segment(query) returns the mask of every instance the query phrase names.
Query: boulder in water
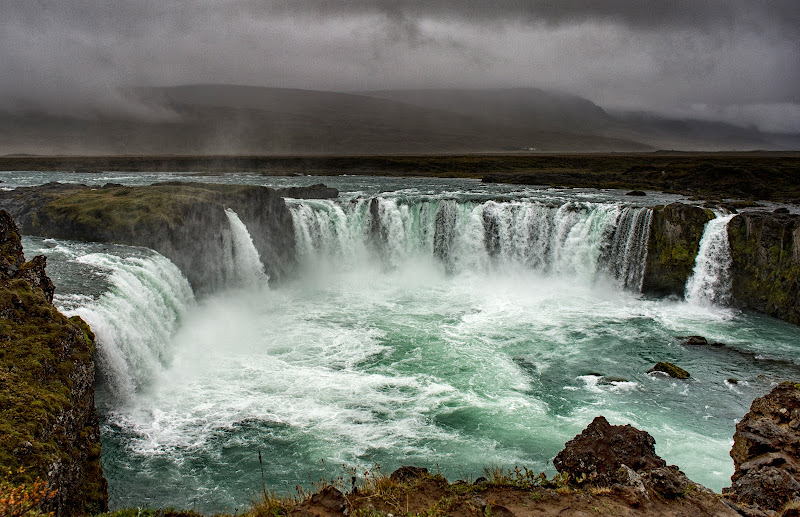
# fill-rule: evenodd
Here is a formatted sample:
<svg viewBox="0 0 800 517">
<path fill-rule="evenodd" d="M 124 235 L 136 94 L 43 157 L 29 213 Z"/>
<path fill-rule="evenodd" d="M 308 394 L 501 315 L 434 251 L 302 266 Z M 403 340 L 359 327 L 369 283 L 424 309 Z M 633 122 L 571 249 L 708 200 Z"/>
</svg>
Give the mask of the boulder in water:
<svg viewBox="0 0 800 517">
<path fill-rule="evenodd" d="M 704 345 L 708 345 L 708 341 L 705 337 L 696 335 L 692 335 L 690 336 L 685 336 L 680 338 L 680 344 L 684 345 L 699 346 Z"/>
<path fill-rule="evenodd" d="M 679 379 L 687 379 L 691 376 L 687 371 L 672 363 L 668 362 L 659 362 L 653 367 L 646 372 L 648 373 L 661 372 L 665 373 L 671 377 Z"/>
<path fill-rule="evenodd" d="M 732 477 L 732 487 L 725 492 L 741 504 L 755 505 L 766 511 L 778 511 L 787 503 L 800 497 L 800 384 L 786 382 L 777 386 L 768 394 L 753 401 L 750 410 L 736 426 L 733 445 L 730 454 L 734 462 L 735 471 Z"/>
<path fill-rule="evenodd" d="M 602 485 L 609 485 L 615 483 L 622 464 L 637 472 L 666 466 L 666 462 L 655 453 L 655 441 L 652 436 L 629 425 L 621 426 L 612 426 L 603 416 L 597 416 L 583 432 L 565 444 L 565 448 L 553 459 L 553 464 L 560 473 L 567 473 L 579 484 L 589 482 Z"/>
<path fill-rule="evenodd" d="M 627 196 L 637 196 L 641 197 L 642 196 L 646 196 L 646 194 L 644 191 L 638 190 L 632 190 L 634 191 L 630 191 L 625 194 Z"/>
</svg>

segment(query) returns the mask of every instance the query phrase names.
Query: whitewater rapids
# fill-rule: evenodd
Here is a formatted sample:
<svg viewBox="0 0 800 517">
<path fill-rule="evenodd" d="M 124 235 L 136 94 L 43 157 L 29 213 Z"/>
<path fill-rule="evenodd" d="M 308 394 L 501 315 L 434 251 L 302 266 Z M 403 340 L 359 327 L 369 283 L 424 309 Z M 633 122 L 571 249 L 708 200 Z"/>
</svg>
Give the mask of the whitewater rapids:
<svg viewBox="0 0 800 517">
<path fill-rule="evenodd" d="M 114 507 L 174 506 L 210 512 L 243 508 L 262 487 L 257 453 L 262 452 L 268 489 L 290 494 L 296 485 L 343 474 L 342 465 L 369 467 L 378 462 L 386 472 L 404 463 L 433 467 L 452 479 L 478 477 L 485 466 L 524 466 L 553 473 L 549 460 L 599 413 L 615 424 L 631 423 L 656 437 L 658 453 L 693 479 L 717 490 L 728 484 L 733 468 L 728 454 L 735 422 L 772 381 L 800 373 L 795 361 L 799 330 L 771 319 L 739 313 L 723 305 L 648 298 L 639 294 L 651 209 L 603 199 L 560 200 L 461 194 L 365 193 L 360 190 L 335 201 L 290 201 L 301 268 L 295 280 L 270 289 L 246 232 L 231 212 L 230 263 L 221 265 L 228 288 L 197 300 L 179 270 L 161 255 L 138 248 L 26 238 L 26 254 L 46 253 L 59 293 L 56 301 L 67 313 L 83 315 L 98 333 L 98 403 L 102 418 L 103 462 Z M 673 361 L 692 373 L 686 382 L 644 373 L 659 360 Z M 727 348 L 683 348 L 675 336 L 701 334 Z"/>
</svg>

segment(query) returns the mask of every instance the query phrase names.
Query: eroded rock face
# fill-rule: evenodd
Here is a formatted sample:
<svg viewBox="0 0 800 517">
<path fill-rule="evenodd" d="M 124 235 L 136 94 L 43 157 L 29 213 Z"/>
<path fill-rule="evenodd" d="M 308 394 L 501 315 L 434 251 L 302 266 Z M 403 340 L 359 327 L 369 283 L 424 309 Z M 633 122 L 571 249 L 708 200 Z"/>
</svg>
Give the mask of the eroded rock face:
<svg viewBox="0 0 800 517">
<path fill-rule="evenodd" d="M 795 324 L 800 324 L 800 215 L 759 212 L 746 212 L 736 215 L 728 224 L 728 234 L 731 250 L 732 299 L 735 305 L 767 314 Z"/>
<path fill-rule="evenodd" d="M 290 512 L 290 515 L 301 517 L 328 517 L 345 515 L 348 507 L 347 499 L 341 491 L 334 487 L 328 486 L 313 495 L 307 500 L 301 503 Z"/>
<path fill-rule="evenodd" d="M 714 216 L 710 210 L 680 203 L 672 204 L 654 209 L 648 243 L 648 252 L 645 269 L 642 292 L 660 295 L 672 295 L 683 296 L 686 282 L 692 272 L 705 225 Z"/>
<path fill-rule="evenodd" d="M 5 211 L 0 211 L 0 274 L 9 277 L 13 277 L 17 272 L 20 266 L 24 263 L 24 259 L 20 236 L 15 223 L 10 214 Z"/>
<path fill-rule="evenodd" d="M 575 479 L 598 484 L 612 484 L 617 482 L 619 472 L 623 465 L 637 472 L 666 466 L 666 462 L 655 453 L 655 441 L 652 436 L 629 425 L 621 426 L 611 426 L 603 416 L 597 416 L 582 433 L 566 443 L 565 448 L 553 460 L 554 467 L 560 472 L 566 472 Z"/>
<path fill-rule="evenodd" d="M 763 509 L 777 511 L 786 503 L 800 497 L 800 463 L 797 458 L 800 453 L 800 384 L 784 383 L 775 387 L 769 394 L 754 400 L 749 411 L 736 427 L 733 447 L 730 454 L 734 462 L 735 470 L 732 480 L 732 486 L 727 493 L 739 503 L 758 506 Z"/>
<path fill-rule="evenodd" d="M 261 186 L 222 185 L 195 183 L 166 182 L 149 186 L 131 187 L 109 184 L 101 188 L 92 188 L 84 185 L 48 184 L 0 193 L 0 207 L 7 209 L 18 222 L 23 232 L 30 235 L 86 241 L 117 243 L 147 247 L 165 255 L 184 273 L 196 292 L 211 291 L 224 286 L 224 279 L 220 278 L 220 265 L 229 260 L 231 241 L 230 223 L 225 213 L 226 207 L 234 210 L 247 228 L 271 281 L 279 281 L 290 274 L 295 266 L 295 238 L 291 213 L 277 191 Z"/>
<path fill-rule="evenodd" d="M 16 226 L 7 211 L 0 211 L 0 239 L 5 266 L 0 273 L 0 372 L 0 466 L 15 473 L 9 481 L 16 484 L 29 483 L 36 479 L 46 480 L 49 488 L 57 491 L 55 497 L 48 501 L 46 509 L 61 515 L 83 515 L 107 510 L 107 484 L 100 465 L 100 434 L 94 399 L 94 334 L 79 317 L 66 318 L 52 304 L 54 285 L 45 272 L 45 259 L 41 256 L 25 263 Z"/>
</svg>

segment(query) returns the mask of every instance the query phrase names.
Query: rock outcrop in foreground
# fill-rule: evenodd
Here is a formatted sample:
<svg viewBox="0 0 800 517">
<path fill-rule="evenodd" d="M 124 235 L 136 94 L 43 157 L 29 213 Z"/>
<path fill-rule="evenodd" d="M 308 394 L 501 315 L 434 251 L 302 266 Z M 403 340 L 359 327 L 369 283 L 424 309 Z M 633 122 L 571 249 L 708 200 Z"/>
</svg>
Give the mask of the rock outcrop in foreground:
<svg viewBox="0 0 800 517">
<path fill-rule="evenodd" d="M 786 504 L 796 500 L 800 502 L 800 384 L 786 382 L 777 386 L 768 394 L 754 400 L 749 411 L 737 425 L 731 454 L 735 468 L 732 487 L 725 493 L 742 505 L 754 506 L 763 511 L 778 511 Z"/>
<path fill-rule="evenodd" d="M 669 466 L 656 453 L 652 436 L 629 425 L 613 426 L 602 416 L 595 418 L 584 431 L 568 442 L 552 463 L 560 473 L 551 479 L 523 468 L 506 471 L 491 469 L 475 482 L 458 481 L 450 483 L 440 475 L 415 467 L 403 466 L 390 476 L 369 475 L 362 485 L 347 493 L 342 486 L 327 485 L 300 503 L 271 499 L 253 508 L 253 515 L 299 515 L 308 516 L 377 515 L 524 516 L 593 516 L 684 517 L 707 516 L 786 517 L 799 515 L 800 499 L 800 384 L 782 383 L 769 394 L 754 401 L 750 411 L 738 425 L 731 453 L 736 467 L 732 487 L 721 496 L 690 480 L 675 466 Z"/>
<path fill-rule="evenodd" d="M 94 336 L 88 326 L 78 317 L 66 318 L 52 304 L 54 285 L 45 273 L 46 257 L 39 256 L 25 263 L 18 228 L 6 211 L 0 211 L 0 474 L 10 486 L 33 485 L 37 480 L 46 481 L 48 490 L 56 493 L 45 501 L 45 509 L 60 515 L 80 515 L 107 510 L 107 487 L 100 464 L 100 437 L 94 399 Z"/>
</svg>

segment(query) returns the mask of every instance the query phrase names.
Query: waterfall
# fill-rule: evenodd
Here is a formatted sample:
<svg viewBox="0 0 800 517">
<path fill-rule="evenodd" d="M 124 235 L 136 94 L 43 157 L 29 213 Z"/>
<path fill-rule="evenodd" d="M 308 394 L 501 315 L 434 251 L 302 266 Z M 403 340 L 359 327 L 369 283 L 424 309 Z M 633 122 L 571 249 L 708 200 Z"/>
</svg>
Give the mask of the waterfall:
<svg viewBox="0 0 800 517">
<path fill-rule="evenodd" d="M 626 206 L 619 215 L 606 259 L 608 270 L 623 288 L 641 291 L 644 275 L 644 267 L 647 254 L 647 247 L 651 221 L 653 213 L 651 209 L 637 209 Z"/>
<path fill-rule="evenodd" d="M 296 243 L 301 262 L 308 264 L 335 263 L 349 269 L 361 260 L 376 260 L 390 268 L 396 268 L 412 258 L 425 257 L 440 262 L 448 273 L 495 270 L 522 267 L 548 274 L 578 278 L 591 283 L 601 275 L 612 278 L 620 287 L 638 292 L 641 288 L 652 209 L 625 207 L 611 203 L 570 202 L 553 206 L 530 200 L 476 202 L 467 200 L 427 198 L 407 199 L 377 196 L 367 199 L 301 201 L 290 205 L 295 228 Z"/>
<path fill-rule="evenodd" d="M 269 279 L 265 272 L 259 254 L 245 225 L 232 209 L 226 208 L 225 213 L 229 221 L 232 234 L 231 253 L 231 260 L 227 263 L 230 270 L 229 277 L 235 279 L 236 285 L 243 287 L 267 287 Z"/>
<path fill-rule="evenodd" d="M 731 254 L 727 231 L 727 224 L 733 218 L 735 214 L 726 215 L 718 213 L 715 218 L 706 224 L 704 230 L 692 275 L 688 278 L 685 289 L 685 297 L 688 302 L 700 305 L 723 305 L 730 302 L 731 286 L 730 272 L 731 260 Z"/>
<path fill-rule="evenodd" d="M 191 286 L 174 263 L 153 251 L 149 257 L 123 257 L 101 253 L 88 254 L 78 258 L 78 262 L 108 272 L 107 282 L 111 288 L 98 298 L 67 312 L 69 316 L 77 314 L 88 323 L 96 335 L 98 368 L 113 397 L 120 402 L 126 401 L 147 385 L 170 361 L 169 342 L 181 319 L 194 300 Z"/>
</svg>

